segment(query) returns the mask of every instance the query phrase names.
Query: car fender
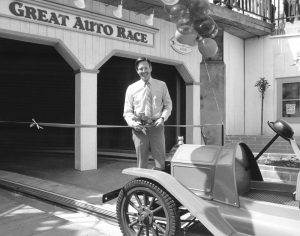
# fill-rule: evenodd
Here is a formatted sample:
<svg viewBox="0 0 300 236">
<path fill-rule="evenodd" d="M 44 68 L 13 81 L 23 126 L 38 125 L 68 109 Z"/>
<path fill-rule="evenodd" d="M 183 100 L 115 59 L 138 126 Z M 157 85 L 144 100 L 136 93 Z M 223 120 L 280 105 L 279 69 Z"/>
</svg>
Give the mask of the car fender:
<svg viewBox="0 0 300 236">
<path fill-rule="evenodd" d="M 191 214 L 195 217 L 212 233 L 216 236 L 235 235 L 240 235 L 222 216 L 219 211 L 217 207 L 211 204 L 197 196 L 189 190 L 179 182 L 171 175 L 161 171 L 139 168 L 127 168 L 122 171 L 122 173 L 139 177 L 147 178 L 154 181 L 158 183 L 162 186 L 175 198 L 185 207 L 189 210 Z"/>
</svg>

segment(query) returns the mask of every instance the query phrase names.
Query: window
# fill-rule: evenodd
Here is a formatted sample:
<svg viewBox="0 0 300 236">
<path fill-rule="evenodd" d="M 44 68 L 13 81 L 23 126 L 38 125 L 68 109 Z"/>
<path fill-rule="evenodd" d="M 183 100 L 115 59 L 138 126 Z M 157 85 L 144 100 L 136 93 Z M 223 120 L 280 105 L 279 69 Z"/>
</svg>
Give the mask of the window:
<svg viewBox="0 0 300 236">
<path fill-rule="evenodd" d="M 278 118 L 281 119 L 281 118 L 286 120 L 290 122 L 295 122 L 300 123 L 300 77 L 294 77 L 296 78 L 292 78 L 278 79 Z"/>
</svg>

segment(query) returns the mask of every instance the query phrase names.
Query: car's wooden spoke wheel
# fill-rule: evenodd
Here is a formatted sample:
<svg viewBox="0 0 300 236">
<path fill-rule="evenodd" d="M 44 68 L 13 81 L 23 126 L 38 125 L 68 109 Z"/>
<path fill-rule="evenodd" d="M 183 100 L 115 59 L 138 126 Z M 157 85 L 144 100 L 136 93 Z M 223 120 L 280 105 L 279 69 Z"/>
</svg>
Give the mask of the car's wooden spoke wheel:
<svg viewBox="0 0 300 236">
<path fill-rule="evenodd" d="M 118 222 L 121 230 L 124 235 L 129 236 L 149 235 L 158 236 L 164 235 L 167 236 L 180 235 L 180 219 L 179 219 L 177 206 L 174 199 L 161 187 L 149 180 L 145 179 L 134 179 L 123 187 L 123 188 L 119 195 L 117 203 L 117 212 Z"/>
</svg>

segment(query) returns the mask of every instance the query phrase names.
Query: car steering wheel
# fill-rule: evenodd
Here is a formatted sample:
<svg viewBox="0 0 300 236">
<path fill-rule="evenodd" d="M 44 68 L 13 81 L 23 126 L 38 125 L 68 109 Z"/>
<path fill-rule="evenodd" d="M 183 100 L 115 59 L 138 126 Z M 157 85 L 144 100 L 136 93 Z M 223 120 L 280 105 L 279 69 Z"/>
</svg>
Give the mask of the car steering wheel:
<svg viewBox="0 0 300 236">
<path fill-rule="evenodd" d="M 289 141 L 289 140 L 293 138 L 294 132 L 292 128 L 286 121 L 282 120 L 277 120 L 274 122 L 269 122 L 268 120 L 268 124 L 273 131 L 280 136 L 285 139 Z"/>
<path fill-rule="evenodd" d="M 255 158 L 256 161 L 260 158 L 263 153 L 270 147 L 273 142 L 280 136 L 285 139 L 285 140 L 290 141 L 290 139 L 293 139 L 294 132 L 290 125 L 285 121 L 283 120 L 277 120 L 274 122 L 269 122 L 268 120 L 268 124 L 270 127 L 276 134 L 268 144 L 261 150 Z"/>
</svg>

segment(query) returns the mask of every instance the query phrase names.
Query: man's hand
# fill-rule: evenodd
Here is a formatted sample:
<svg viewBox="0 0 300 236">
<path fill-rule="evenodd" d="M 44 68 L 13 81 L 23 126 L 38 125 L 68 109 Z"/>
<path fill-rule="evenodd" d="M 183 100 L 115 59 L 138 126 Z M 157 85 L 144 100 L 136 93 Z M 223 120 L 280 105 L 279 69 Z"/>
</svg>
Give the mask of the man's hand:
<svg viewBox="0 0 300 236">
<path fill-rule="evenodd" d="M 164 119 L 162 118 L 157 119 L 154 123 L 153 126 L 157 127 L 162 126 L 164 126 Z"/>
<path fill-rule="evenodd" d="M 144 127 L 142 126 L 141 122 L 135 121 L 132 126 L 133 129 L 137 131 L 142 131 Z"/>
</svg>

